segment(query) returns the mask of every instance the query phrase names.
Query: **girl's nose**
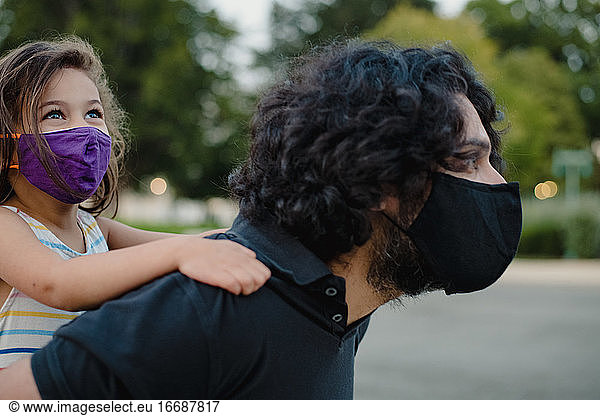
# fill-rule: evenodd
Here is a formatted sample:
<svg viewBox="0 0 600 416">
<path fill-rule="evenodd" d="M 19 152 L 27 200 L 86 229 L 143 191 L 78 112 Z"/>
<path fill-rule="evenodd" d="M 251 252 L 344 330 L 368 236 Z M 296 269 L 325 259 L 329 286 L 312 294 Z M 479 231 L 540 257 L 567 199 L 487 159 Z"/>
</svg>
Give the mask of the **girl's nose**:
<svg viewBox="0 0 600 416">
<path fill-rule="evenodd" d="M 69 128 L 81 127 L 85 127 L 89 125 L 83 117 L 72 117 L 69 124 Z"/>
</svg>

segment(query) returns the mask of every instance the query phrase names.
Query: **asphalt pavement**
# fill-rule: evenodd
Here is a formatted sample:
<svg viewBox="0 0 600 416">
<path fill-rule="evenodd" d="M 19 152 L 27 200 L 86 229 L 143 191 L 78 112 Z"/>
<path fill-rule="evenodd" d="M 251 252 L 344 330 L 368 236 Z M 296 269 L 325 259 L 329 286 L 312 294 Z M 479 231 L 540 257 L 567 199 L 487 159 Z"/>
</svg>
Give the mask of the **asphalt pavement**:
<svg viewBox="0 0 600 416">
<path fill-rule="evenodd" d="M 447 296 L 442 293 L 432 293 L 417 299 L 404 299 L 402 305 L 383 305 L 372 317 L 370 326 L 358 352 L 355 370 L 355 399 L 600 399 L 600 261 L 556 260 L 516 260 L 496 285 L 478 293 Z"/>
</svg>

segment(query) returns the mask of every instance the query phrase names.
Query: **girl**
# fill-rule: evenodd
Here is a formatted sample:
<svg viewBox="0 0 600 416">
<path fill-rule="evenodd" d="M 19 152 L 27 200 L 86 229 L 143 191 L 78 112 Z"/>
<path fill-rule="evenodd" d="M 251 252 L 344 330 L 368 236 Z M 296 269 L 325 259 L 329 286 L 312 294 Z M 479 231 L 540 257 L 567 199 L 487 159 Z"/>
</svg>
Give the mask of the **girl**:
<svg viewBox="0 0 600 416">
<path fill-rule="evenodd" d="M 28 43 L 10 52 L 0 60 L 0 280 L 0 364 L 1 368 L 45 345 L 56 329 L 79 314 L 66 312 L 89 309 L 162 275 L 177 270 L 196 280 L 222 287 L 236 294 L 248 294 L 260 287 L 271 274 L 249 249 L 227 240 L 209 240 L 196 236 L 180 236 L 142 231 L 99 216 L 116 196 L 119 167 L 124 152 L 123 121 L 124 116 L 109 88 L 101 63 L 89 44 L 75 37 L 59 41 Z"/>
</svg>

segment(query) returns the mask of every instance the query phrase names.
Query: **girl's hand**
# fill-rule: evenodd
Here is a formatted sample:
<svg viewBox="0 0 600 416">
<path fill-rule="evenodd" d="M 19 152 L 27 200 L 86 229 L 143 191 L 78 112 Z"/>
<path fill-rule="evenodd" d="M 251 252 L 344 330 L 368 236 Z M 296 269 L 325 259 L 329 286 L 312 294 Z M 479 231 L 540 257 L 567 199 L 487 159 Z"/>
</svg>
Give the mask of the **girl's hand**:
<svg viewBox="0 0 600 416">
<path fill-rule="evenodd" d="M 257 260 L 254 252 L 240 244 L 227 240 L 215 240 L 205 239 L 198 236 L 187 236 L 180 238 L 183 240 L 176 259 L 179 271 L 192 279 L 211 285 L 219 287 L 237 295 L 241 294 L 247 295 L 259 289 L 271 275 L 270 271 L 264 264 Z"/>
<path fill-rule="evenodd" d="M 228 228 L 224 228 L 220 229 L 217 229 L 205 231 L 197 235 L 197 236 L 202 237 L 204 237 L 219 233 L 224 233 L 229 230 L 228 229 Z"/>
</svg>

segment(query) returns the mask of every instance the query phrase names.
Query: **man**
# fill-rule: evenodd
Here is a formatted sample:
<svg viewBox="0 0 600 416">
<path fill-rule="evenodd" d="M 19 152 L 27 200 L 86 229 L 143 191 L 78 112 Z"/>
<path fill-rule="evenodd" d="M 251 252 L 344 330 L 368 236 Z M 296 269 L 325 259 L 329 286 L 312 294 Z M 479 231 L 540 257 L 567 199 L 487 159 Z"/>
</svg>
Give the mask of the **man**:
<svg viewBox="0 0 600 416">
<path fill-rule="evenodd" d="M 30 359 L 0 372 L 0 396 L 8 398 L 110 398 L 332 399 L 352 397 L 354 357 L 373 310 L 392 299 L 442 289 L 448 294 L 485 289 L 501 275 L 515 254 L 522 225 L 518 185 L 506 183 L 500 174 L 499 135 L 492 125 L 498 118 L 494 100 L 465 58 L 449 48 L 403 49 L 391 44 L 353 41 L 321 48 L 301 60 L 286 80 L 267 91 L 259 103 L 252 125 L 252 145 L 248 161 L 230 177 L 230 187 L 240 202 L 240 214 L 229 231 L 212 238 L 228 238 L 250 247 L 273 273 L 265 287 L 244 298 L 195 282 L 175 272 L 86 314 L 57 331 L 54 340 Z"/>
</svg>

